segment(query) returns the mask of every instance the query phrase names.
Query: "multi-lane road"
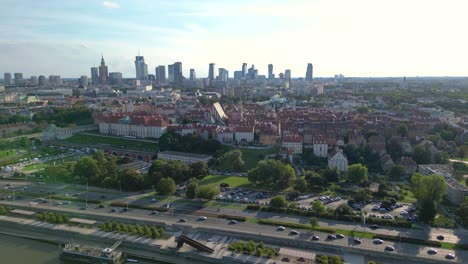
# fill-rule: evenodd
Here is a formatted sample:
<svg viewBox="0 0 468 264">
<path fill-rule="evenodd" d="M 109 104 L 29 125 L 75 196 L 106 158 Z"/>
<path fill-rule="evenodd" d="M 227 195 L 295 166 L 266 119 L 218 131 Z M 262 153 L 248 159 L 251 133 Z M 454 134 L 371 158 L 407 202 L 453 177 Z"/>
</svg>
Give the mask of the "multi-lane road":
<svg viewBox="0 0 468 264">
<path fill-rule="evenodd" d="M 468 262 L 468 251 L 438 249 L 437 254 L 431 255 L 427 254 L 428 247 L 405 243 L 384 241 L 381 245 L 374 244 L 372 240 L 363 238 L 361 244 L 355 244 L 352 237 L 345 237 L 344 239 L 326 240 L 327 234 L 318 232 L 311 233 L 307 230 L 297 230 L 300 235 L 290 235 L 291 228 L 279 232 L 275 226 L 261 225 L 245 222 L 240 222 L 233 224 L 228 220 L 212 217 L 220 213 L 227 214 L 242 215 L 253 218 L 263 218 L 276 219 L 282 221 L 307 223 L 308 219 L 291 216 L 282 216 L 263 212 L 257 213 L 225 208 L 219 209 L 211 207 L 198 209 L 187 203 L 173 203 L 171 208 L 168 212 L 160 213 L 155 213 L 150 210 L 136 209 L 130 208 L 128 212 L 123 212 L 122 208 L 105 206 L 102 208 L 95 204 L 90 204 L 86 210 L 82 210 L 86 205 L 82 202 L 69 202 L 48 199 L 48 192 L 53 192 L 57 195 L 66 196 L 76 196 L 82 198 L 87 195 L 89 199 L 112 201 L 112 200 L 125 201 L 132 203 L 154 204 L 160 206 L 162 202 L 150 202 L 151 196 L 146 199 L 137 199 L 143 194 L 135 193 L 121 193 L 117 191 L 95 188 L 89 188 L 89 192 L 86 192 L 86 186 L 76 186 L 58 185 L 48 186 L 32 183 L 27 186 L 19 186 L 24 184 L 8 183 L 13 185 L 4 190 L 5 182 L 0 182 L 2 189 L 0 196 L 6 198 L 0 203 L 27 207 L 31 206 L 39 208 L 92 216 L 101 219 L 117 219 L 138 220 L 147 222 L 164 223 L 170 225 L 175 223 L 190 226 L 196 226 L 226 230 L 281 237 L 321 244 L 347 248 L 356 248 L 375 251 L 390 254 L 404 254 L 410 256 L 419 256 L 432 259 L 444 260 L 446 254 L 454 254 L 457 258 L 451 262 Z M 458 231 L 427 229 L 429 230 L 395 229 L 380 228 L 371 232 L 415 237 L 436 240 L 435 236 L 443 234 L 446 242 L 453 242 L 466 239 L 465 234 L 459 235 Z M 320 224 L 324 226 L 329 226 L 337 228 L 359 231 L 364 231 L 363 227 L 359 225 L 328 221 Z M 16 190 L 15 201 L 5 193 Z M 387 245 L 395 247 L 395 252 L 385 251 Z M 37 203 L 39 196 L 43 196 L 47 203 Z M 312 241 L 312 234 L 320 237 L 320 241 Z M 198 220 L 202 214 L 208 216 L 206 220 Z M 179 219 L 184 219 L 186 223 L 181 223 Z M 17 195 L 22 197 L 16 200 Z M 365 231 L 372 231 L 367 228 Z"/>
</svg>

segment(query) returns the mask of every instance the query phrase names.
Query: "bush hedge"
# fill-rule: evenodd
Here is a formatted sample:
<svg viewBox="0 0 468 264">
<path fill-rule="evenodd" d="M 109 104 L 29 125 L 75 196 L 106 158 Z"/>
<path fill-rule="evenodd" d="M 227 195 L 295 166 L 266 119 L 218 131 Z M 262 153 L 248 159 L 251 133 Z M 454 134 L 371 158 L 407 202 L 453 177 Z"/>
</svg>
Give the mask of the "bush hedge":
<svg viewBox="0 0 468 264">
<path fill-rule="evenodd" d="M 128 204 L 128 207 L 131 208 L 138 209 L 153 210 L 161 212 L 165 212 L 169 211 L 169 208 L 163 207 L 155 207 L 146 205 L 142 205 Z M 127 207 L 127 203 L 119 202 L 113 202 L 109 205 L 113 206 L 122 207 Z"/>
<path fill-rule="evenodd" d="M 311 229 L 312 228 L 311 225 L 307 224 L 303 224 L 286 222 L 279 221 L 266 219 L 260 219 L 259 218 L 258 223 L 262 224 L 279 226 L 283 226 L 293 228 L 307 229 Z M 335 234 L 333 233 L 337 232 L 333 229 L 325 227 L 322 227 L 318 226 L 320 227 L 315 227 L 314 230 L 323 232 Z"/>
<path fill-rule="evenodd" d="M 115 222 L 106 221 L 105 223 L 100 226 L 100 229 L 106 232 L 114 232 L 134 235 L 135 236 L 153 238 L 153 239 L 160 238 L 164 233 L 164 229 L 161 227 L 157 228 L 156 226 L 146 226 L 148 225 L 141 226 L 138 224 L 133 225 L 131 224 L 127 224 Z"/>
<path fill-rule="evenodd" d="M 333 213 L 327 212 L 323 213 L 319 213 L 309 210 L 296 209 L 288 208 L 278 208 L 266 207 L 258 205 L 248 205 L 246 209 L 253 210 L 259 210 L 267 212 L 274 212 L 302 216 L 311 217 L 315 217 L 327 219 L 339 220 L 351 222 L 360 222 L 362 218 L 358 215 L 337 215 Z M 371 224 L 376 224 L 386 226 L 398 227 L 407 228 L 411 228 L 411 223 L 405 220 L 401 219 L 390 219 L 370 218 L 366 218 L 366 223 Z"/>
<path fill-rule="evenodd" d="M 344 259 L 342 257 L 335 255 L 330 256 L 319 254 L 317 254 L 315 259 L 316 263 L 323 264 L 342 264 L 344 263 Z"/>
<path fill-rule="evenodd" d="M 0 206 L 0 215 L 4 215 L 11 211 L 11 208 L 7 206 Z"/>
<path fill-rule="evenodd" d="M 222 215 L 218 215 L 218 217 L 224 219 L 240 221 L 244 222 L 246 221 L 246 217 L 236 215 L 232 215 L 220 214 Z"/>
<path fill-rule="evenodd" d="M 45 221 L 51 223 L 55 223 L 59 224 L 66 223 L 69 221 L 69 217 L 67 215 L 51 212 L 46 212 L 44 211 L 42 212 L 36 216 L 37 219 L 41 221 Z"/>
</svg>

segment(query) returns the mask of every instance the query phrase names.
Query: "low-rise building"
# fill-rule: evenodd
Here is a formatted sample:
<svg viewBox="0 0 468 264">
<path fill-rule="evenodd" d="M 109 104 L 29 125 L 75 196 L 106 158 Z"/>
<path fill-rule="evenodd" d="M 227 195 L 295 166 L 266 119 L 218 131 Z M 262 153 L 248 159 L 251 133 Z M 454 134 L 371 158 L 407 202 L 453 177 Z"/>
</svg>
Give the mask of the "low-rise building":
<svg viewBox="0 0 468 264">
<path fill-rule="evenodd" d="M 289 135 L 283 137 L 282 143 L 282 147 L 293 151 L 293 154 L 302 154 L 303 146 L 303 140 L 301 136 L 293 134 L 289 134 Z"/>
<path fill-rule="evenodd" d="M 317 138 L 316 140 L 314 137 L 313 146 L 313 152 L 315 156 L 320 157 L 327 157 L 328 155 L 328 146 L 327 142 L 323 139 Z"/>
<path fill-rule="evenodd" d="M 347 171 L 348 169 L 348 160 L 342 149 L 338 149 L 337 147 L 332 155 L 329 156 L 328 161 L 328 167 L 332 169 L 336 169 L 339 171 Z"/>
<path fill-rule="evenodd" d="M 254 127 L 244 126 L 242 127 L 237 127 L 233 130 L 235 130 L 235 135 L 234 135 L 236 143 L 237 142 L 243 142 L 241 141 L 248 142 L 252 142 L 254 139 Z"/>
</svg>

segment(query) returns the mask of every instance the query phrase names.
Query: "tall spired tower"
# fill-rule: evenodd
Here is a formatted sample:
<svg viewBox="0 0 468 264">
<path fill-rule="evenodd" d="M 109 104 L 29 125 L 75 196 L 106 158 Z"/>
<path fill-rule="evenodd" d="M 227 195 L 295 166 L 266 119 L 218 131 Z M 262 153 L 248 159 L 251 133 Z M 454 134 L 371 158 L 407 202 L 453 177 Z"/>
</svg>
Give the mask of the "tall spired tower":
<svg viewBox="0 0 468 264">
<path fill-rule="evenodd" d="M 101 60 L 101 65 L 99 67 L 99 83 L 103 84 L 107 83 L 108 77 L 108 68 L 105 64 L 105 62 L 103 56 L 103 54 Z"/>
</svg>

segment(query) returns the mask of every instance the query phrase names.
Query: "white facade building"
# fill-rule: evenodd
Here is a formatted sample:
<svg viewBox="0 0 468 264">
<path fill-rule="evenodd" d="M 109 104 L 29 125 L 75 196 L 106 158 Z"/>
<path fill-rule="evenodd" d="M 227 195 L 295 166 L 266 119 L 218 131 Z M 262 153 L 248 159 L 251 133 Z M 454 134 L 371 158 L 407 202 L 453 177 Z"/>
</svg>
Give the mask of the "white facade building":
<svg viewBox="0 0 468 264">
<path fill-rule="evenodd" d="M 185 163 L 190 164 L 197 162 L 208 162 L 212 157 L 213 156 L 196 154 L 181 152 L 169 151 L 165 151 L 163 152 L 158 153 L 158 159 L 169 160 L 174 160 L 181 161 Z"/>
<path fill-rule="evenodd" d="M 332 169 L 336 169 L 339 171 L 347 171 L 348 169 L 348 161 L 346 157 L 341 149 L 338 150 L 337 149 L 333 155 L 329 157 L 328 162 L 328 167 Z"/>
</svg>

